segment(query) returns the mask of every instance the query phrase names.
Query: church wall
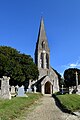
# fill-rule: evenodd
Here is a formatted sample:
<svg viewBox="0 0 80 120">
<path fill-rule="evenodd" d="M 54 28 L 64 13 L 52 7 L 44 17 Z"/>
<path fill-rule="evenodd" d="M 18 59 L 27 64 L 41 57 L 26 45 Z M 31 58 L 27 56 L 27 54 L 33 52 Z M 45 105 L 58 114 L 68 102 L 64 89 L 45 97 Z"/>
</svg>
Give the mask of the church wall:
<svg viewBox="0 0 80 120">
<path fill-rule="evenodd" d="M 44 76 L 48 75 L 49 74 L 49 70 L 47 69 L 41 69 L 43 68 L 39 69 L 39 79 L 40 79 Z"/>
<path fill-rule="evenodd" d="M 50 68 L 50 77 L 53 81 L 54 82 L 53 89 L 53 93 L 60 91 L 59 90 L 59 85 L 58 76 L 52 68 Z"/>
</svg>

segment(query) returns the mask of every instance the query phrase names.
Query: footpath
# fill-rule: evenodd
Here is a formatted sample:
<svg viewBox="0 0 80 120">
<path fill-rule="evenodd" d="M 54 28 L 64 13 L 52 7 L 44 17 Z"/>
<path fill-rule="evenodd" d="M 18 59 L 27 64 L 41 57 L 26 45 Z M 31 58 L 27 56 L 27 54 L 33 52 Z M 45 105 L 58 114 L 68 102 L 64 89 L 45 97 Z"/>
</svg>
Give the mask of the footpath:
<svg viewBox="0 0 80 120">
<path fill-rule="evenodd" d="M 63 112 L 57 107 L 55 102 L 54 98 L 53 98 L 50 96 L 45 96 L 43 97 L 38 101 L 37 102 L 35 106 L 36 107 L 32 106 L 30 109 L 29 107 L 30 111 L 31 112 L 26 113 L 27 112 L 26 110 L 25 115 L 22 117 L 18 119 L 21 120 L 80 120 L 80 117 L 70 114 Z M 18 120 L 17 118 L 16 120 Z"/>
</svg>

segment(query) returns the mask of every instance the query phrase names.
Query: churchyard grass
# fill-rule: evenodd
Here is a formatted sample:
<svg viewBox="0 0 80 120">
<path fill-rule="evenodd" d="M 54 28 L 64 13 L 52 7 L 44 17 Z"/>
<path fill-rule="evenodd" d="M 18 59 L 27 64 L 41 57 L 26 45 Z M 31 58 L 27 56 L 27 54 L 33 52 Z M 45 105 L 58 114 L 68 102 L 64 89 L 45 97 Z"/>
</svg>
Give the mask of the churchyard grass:
<svg viewBox="0 0 80 120">
<path fill-rule="evenodd" d="M 56 96 L 61 104 L 63 108 L 64 109 L 68 109 L 68 110 L 73 112 L 74 111 L 80 110 L 80 95 L 74 94 L 66 94 L 64 95 L 56 95 Z"/>
<path fill-rule="evenodd" d="M 26 109 L 27 111 L 29 107 L 34 103 L 35 103 L 35 101 L 39 99 L 42 95 L 41 94 L 37 94 L 31 93 L 33 94 L 28 94 L 27 93 L 28 97 L 15 97 L 10 100 L 0 100 L 0 120 L 12 120 L 16 118 L 21 116 L 24 112 Z"/>
</svg>

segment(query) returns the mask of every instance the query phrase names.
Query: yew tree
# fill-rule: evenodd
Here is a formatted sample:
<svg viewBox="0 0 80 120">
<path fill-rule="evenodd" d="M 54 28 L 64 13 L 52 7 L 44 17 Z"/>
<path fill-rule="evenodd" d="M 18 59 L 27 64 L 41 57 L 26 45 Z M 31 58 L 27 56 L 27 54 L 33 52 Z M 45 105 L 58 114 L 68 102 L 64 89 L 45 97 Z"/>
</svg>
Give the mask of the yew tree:
<svg viewBox="0 0 80 120">
<path fill-rule="evenodd" d="M 68 68 L 70 69 L 66 69 L 64 72 L 64 81 L 67 87 L 71 86 L 75 86 L 76 84 L 76 71 L 78 74 L 78 84 L 80 84 L 80 69 L 74 68 Z"/>
<path fill-rule="evenodd" d="M 33 60 L 30 55 L 26 55 L 21 53 L 15 49 L 10 47 L 4 46 L 0 46 L 0 77 L 4 76 L 8 76 L 12 79 L 10 79 L 10 84 L 13 85 L 21 85 L 25 83 L 25 81 L 29 81 L 29 79 L 35 80 L 37 79 L 39 74 L 38 69 L 34 62 L 33 61 Z"/>
</svg>

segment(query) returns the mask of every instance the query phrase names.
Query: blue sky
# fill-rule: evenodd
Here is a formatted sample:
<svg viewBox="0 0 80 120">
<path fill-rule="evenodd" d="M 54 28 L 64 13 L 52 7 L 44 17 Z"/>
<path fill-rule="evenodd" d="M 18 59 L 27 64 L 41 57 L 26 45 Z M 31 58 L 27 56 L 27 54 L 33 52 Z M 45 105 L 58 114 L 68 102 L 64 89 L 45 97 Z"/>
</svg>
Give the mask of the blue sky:
<svg viewBox="0 0 80 120">
<path fill-rule="evenodd" d="M 55 69 L 60 73 L 63 73 L 64 70 L 70 67 L 73 67 L 80 68 L 80 22 L 80 0 L 0 0 L 0 45 L 9 46 L 10 46 L 17 49 L 18 50 L 22 53 L 23 53 L 31 55 L 34 59 L 34 53 L 36 45 L 38 33 L 40 22 L 41 16 L 43 16 L 44 20 L 45 27 L 48 40 L 50 49 L 50 60 L 51 66 Z"/>
</svg>

